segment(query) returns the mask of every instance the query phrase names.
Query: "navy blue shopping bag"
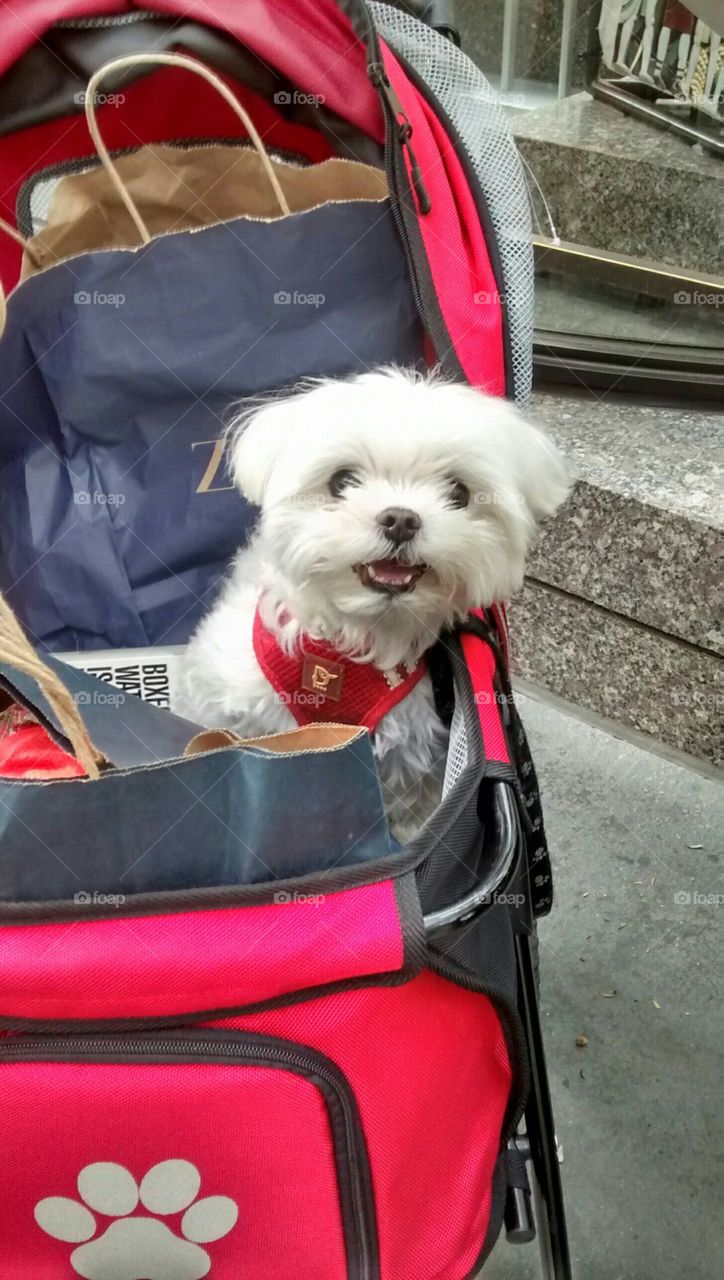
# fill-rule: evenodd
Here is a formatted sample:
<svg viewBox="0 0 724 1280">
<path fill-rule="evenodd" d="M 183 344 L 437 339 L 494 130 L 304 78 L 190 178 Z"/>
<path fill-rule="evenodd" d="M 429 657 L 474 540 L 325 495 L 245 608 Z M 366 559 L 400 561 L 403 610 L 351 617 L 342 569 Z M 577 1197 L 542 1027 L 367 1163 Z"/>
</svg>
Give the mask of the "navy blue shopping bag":
<svg viewBox="0 0 724 1280">
<path fill-rule="evenodd" d="M 218 733 L 202 733 L 197 726 L 48 657 L 48 664 L 71 694 L 94 745 L 109 763 L 98 779 L 78 778 L 36 781 L 0 777 L 0 902 L 58 901 L 103 902 L 163 891 L 230 887 L 291 880 L 371 862 L 398 849 L 389 832 L 369 735 L 363 730 L 341 726 L 317 725 L 244 744 Z M 33 679 L 0 662 L 0 708 L 3 691 L 32 713 L 67 751 L 71 749 L 60 722 Z"/>
<path fill-rule="evenodd" d="M 25 279 L 9 298 L 7 328 L 0 342 L 0 588 L 36 641 L 50 651 L 184 643 L 207 608 L 231 555 L 247 536 L 255 515 L 231 486 L 223 461 L 222 436 L 234 401 L 289 386 L 306 375 L 343 375 L 376 363 L 416 364 L 420 358 L 422 339 L 404 254 L 387 200 L 331 203 L 268 222 L 242 218 L 197 230 L 164 235 L 140 249 L 90 252 Z"/>
</svg>

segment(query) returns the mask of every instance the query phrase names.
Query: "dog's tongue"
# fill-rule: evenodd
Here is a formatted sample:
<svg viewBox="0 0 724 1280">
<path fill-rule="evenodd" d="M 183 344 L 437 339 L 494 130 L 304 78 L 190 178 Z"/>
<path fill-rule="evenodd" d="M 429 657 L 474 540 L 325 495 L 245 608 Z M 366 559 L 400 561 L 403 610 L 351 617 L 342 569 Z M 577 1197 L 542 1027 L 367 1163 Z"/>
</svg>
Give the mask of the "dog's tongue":
<svg viewBox="0 0 724 1280">
<path fill-rule="evenodd" d="M 408 585 L 419 572 L 416 566 L 405 565 L 395 560 L 387 559 L 368 563 L 367 568 L 370 578 L 384 586 L 401 587 Z"/>
</svg>

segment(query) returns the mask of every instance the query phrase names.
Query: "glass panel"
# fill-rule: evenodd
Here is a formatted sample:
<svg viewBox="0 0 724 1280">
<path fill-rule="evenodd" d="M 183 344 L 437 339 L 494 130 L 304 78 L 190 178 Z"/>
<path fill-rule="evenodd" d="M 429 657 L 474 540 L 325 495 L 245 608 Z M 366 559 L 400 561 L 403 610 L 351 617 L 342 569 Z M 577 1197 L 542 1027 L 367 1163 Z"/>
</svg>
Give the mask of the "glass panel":
<svg viewBox="0 0 724 1280">
<path fill-rule="evenodd" d="M 724 261 L 721 232 L 724 221 L 724 9 L 719 0 L 600 0 L 594 5 L 572 0 L 456 0 L 455 13 L 464 49 L 500 92 L 529 175 L 534 228 L 538 243 L 536 325 L 541 331 L 696 348 L 724 348 Z M 556 240 L 588 250 L 585 255 L 555 253 Z"/>
</svg>

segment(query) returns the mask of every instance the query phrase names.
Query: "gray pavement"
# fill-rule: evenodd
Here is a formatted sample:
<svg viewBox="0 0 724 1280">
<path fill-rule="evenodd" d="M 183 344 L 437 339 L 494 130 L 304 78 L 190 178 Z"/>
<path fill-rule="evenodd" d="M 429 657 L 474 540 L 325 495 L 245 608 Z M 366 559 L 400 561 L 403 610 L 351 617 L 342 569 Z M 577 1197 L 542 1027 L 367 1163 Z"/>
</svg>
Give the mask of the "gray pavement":
<svg viewBox="0 0 724 1280">
<path fill-rule="evenodd" d="M 724 793 L 715 779 L 620 738 L 527 695 L 518 699 L 538 769 L 556 878 L 556 901 L 552 915 L 540 925 L 542 1008 L 564 1181 L 575 1280 L 709 1280 L 722 1272 L 721 1194 L 722 1106 L 719 1094 L 722 1060 L 721 973 L 724 878 L 718 858 L 724 826 Z M 540 1275 L 535 1245 L 514 1248 L 501 1240 L 484 1272 L 485 1280 L 532 1280 Z M 582 1035 L 589 1039 L 582 1049 L 574 1041 Z"/>
</svg>

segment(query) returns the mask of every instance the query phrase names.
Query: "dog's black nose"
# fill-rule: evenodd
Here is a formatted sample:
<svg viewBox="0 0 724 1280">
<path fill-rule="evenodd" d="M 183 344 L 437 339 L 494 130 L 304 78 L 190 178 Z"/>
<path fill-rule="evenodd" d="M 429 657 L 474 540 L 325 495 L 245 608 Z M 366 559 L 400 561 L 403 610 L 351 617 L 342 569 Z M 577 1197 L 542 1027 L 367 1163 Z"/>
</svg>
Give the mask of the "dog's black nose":
<svg viewBox="0 0 724 1280">
<path fill-rule="evenodd" d="M 390 507 L 378 513 L 377 522 L 387 538 L 392 542 L 398 545 L 411 541 L 419 531 L 421 527 L 421 520 L 418 514 L 410 509 L 395 507 Z"/>
</svg>

